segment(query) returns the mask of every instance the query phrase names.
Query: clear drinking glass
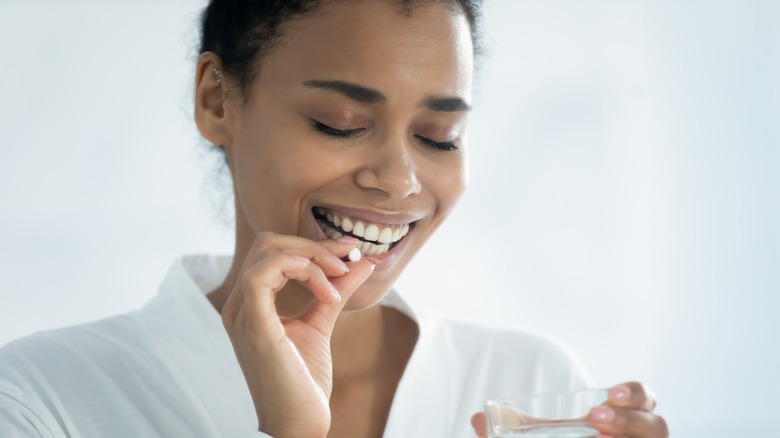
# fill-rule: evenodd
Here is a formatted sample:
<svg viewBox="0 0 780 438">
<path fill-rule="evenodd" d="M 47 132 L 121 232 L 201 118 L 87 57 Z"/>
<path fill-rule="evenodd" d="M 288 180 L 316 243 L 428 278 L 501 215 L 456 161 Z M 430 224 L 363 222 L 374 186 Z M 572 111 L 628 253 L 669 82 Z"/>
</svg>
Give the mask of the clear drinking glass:
<svg viewBox="0 0 780 438">
<path fill-rule="evenodd" d="M 588 417 L 590 409 L 607 401 L 607 389 L 588 389 L 574 392 L 553 394 L 531 394 L 508 400 L 490 400 L 486 402 L 485 409 L 489 437 L 494 438 L 524 437 L 545 438 L 578 438 L 595 437 L 599 432 L 591 427 Z"/>
</svg>

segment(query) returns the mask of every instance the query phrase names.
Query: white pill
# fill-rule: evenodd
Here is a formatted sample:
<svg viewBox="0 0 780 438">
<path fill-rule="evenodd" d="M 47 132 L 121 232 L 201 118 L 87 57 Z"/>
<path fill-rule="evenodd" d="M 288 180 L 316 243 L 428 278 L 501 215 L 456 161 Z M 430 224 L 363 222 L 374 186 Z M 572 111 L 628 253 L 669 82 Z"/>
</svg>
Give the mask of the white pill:
<svg viewBox="0 0 780 438">
<path fill-rule="evenodd" d="M 354 248 L 349 252 L 348 257 L 348 259 L 353 262 L 355 262 L 360 261 L 362 256 L 361 252 L 358 248 Z"/>
</svg>

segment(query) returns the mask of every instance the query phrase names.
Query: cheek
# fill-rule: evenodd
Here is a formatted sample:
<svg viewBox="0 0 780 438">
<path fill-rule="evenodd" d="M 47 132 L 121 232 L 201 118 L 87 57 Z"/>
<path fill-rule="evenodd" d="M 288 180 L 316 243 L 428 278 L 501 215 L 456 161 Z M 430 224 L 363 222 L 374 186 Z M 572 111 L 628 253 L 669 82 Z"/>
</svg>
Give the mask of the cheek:
<svg viewBox="0 0 780 438">
<path fill-rule="evenodd" d="M 465 155 L 460 155 L 444 163 L 440 163 L 434 172 L 428 172 L 434 177 L 429 177 L 427 182 L 431 192 L 437 201 L 438 207 L 437 213 L 440 217 L 437 221 L 443 220 L 457 203 L 467 187 L 468 177 L 468 164 Z"/>
<path fill-rule="evenodd" d="M 333 153 L 307 139 L 290 135 L 282 136 L 265 135 L 266 141 L 249 144 L 245 143 L 236 154 L 236 182 L 235 193 L 238 198 L 239 206 L 254 232 L 271 231 L 286 234 L 296 234 L 298 230 L 298 220 L 301 216 L 301 207 L 306 196 L 324 187 L 344 173 L 340 166 L 344 160 L 333 160 Z"/>
</svg>

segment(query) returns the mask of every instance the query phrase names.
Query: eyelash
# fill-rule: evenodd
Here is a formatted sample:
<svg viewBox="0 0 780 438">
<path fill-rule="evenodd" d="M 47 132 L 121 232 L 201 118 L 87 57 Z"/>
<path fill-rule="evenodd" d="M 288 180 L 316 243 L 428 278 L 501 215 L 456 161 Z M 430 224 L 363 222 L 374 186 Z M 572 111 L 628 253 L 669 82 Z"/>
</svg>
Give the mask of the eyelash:
<svg viewBox="0 0 780 438">
<path fill-rule="evenodd" d="M 361 133 L 365 128 L 359 128 L 347 130 L 340 130 L 329 126 L 315 120 L 312 120 L 312 125 L 314 129 L 327 135 L 346 139 L 351 138 Z M 442 151 L 451 151 L 459 149 L 453 142 L 437 142 L 419 135 L 415 135 L 416 138 L 429 147 Z"/>
<path fill-rule="evenodd" d="M 328 135 L 345 139 L 353 137 L 363 131 L 363 128 L 359 128 L 347 130 L 340 130 L 329 126 L 315 120 L 312 120 L 312 125 L 316 130 Z"/>
<path fill-rule="evenodd" d="M 442 151 L 451 151 L 459 149 L 453 142 L 436 142 L 427 138 L 417 135 L 414 136 L 425 144 L 435 149 Z"/>
</svg>

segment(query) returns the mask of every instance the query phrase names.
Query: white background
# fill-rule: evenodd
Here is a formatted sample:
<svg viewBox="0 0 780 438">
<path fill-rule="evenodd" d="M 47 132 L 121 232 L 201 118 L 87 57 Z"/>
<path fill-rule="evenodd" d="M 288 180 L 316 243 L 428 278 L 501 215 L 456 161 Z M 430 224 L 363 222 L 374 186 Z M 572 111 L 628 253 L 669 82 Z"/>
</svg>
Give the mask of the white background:
<svg viewBox="0 0 780 438">
<path fill-rule="evenodd" d="M 780 341 L 780 171 L 780 2 L 752 0 L 555 1 L 487 0 L 485 45 L 470 132 L 472 183 L 458 210 L 404 274 L 397 287 L 414 304 L 459 318 L 498 326 L 539 329 L 560 338 L 580 354 L 599 386 L 640 379 L 655 388 L 674 437 L 768 436 L 780 410 Z M 232 251 L 232 230 L 219 222 L 222 196 L 214 189 L 214 157 L 207 154 L 191 120 L 191 93 L 199 0 L 114 2 L 3 0 L 0 11 L 0 344 L 35 331 L 82 322 L 137 308 L 153 296 L 171 261 L 181 253 Z"/>
</svg>

